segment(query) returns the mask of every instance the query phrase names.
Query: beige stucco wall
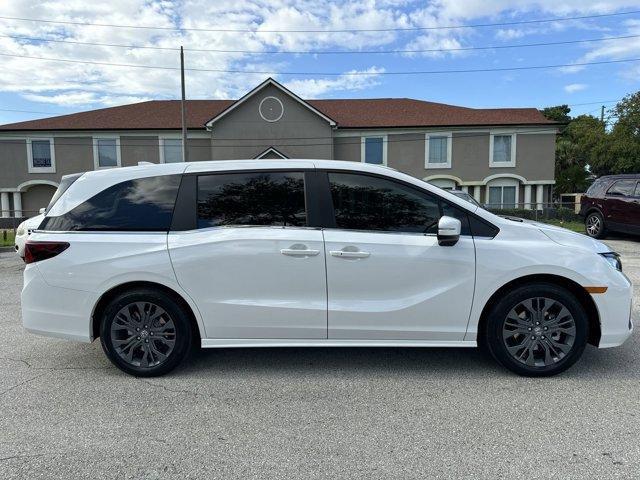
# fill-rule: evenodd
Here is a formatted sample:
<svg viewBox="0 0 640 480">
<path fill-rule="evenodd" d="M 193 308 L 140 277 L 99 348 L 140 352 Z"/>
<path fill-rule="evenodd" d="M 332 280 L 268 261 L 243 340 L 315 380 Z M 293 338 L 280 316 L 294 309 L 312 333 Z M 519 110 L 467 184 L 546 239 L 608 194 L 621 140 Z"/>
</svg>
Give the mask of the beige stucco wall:
<svg viewBox="0 0 640 480">
<path fill-rule="evenodd" d="M 58 183 L 62 175 L 90 170 L 93 170 L 92 137 L 55 137 L 54 142 L 56 173 L 28 173 L 27 157 L 27 145 L 26 140 L 0 140 L 0 164 L 3 168 L 0 172 L 0 188 L 15 188 L 21 183 L 32 180 L 46 180 Z"/>
<path fill-rule="evenodd" d="M 212 156 L 214 160 L 229 159 L 253 158 L 272 146 L 289 158 L 306 158 L 329 159 L 333 158 L 332 129 L 327 121 L 272 85 L 267 86 L 249 98 L 242 104 L 215 123 L 212 130 L 213 137 Z M 282 102 L 284 109 L 283 117 L 276 122 L 266 122 L 259 114 L 259 104 L 266 96 L 274 96 Z"/>
<path fill-rule="evenodd" d="M 333 158 L 337 160 L 352 161 L 361 162 L 361 141 L 360 137 L 334 137 Z"/>
<path fill-rule="evenodd" d="M 33 185 L 24 192 L 22 193 L 21 197 L 23 216 L 30 217 L 38 214 L 39 209 L 47 206 L 56 189 L 55 187 L 47 185 Z"/>
<path fill-rule="evenodd" d="M 188 161 L 205 161 L 212 160 L 211 145 L 211 138 L 193 138 L 188 140 L 188 146 L 187 150 L 188 156 Z"/>
<path fill-rule="evenodd" d="M 519 175 L 530 181 L 554 179 L 555 151 L 555 135 L 547 133 L 541 134 L 516 134 L 516 167 L 491 168 L 489 160 L 489 150 L 490 134 L 480 132 L 462 133 L 453 133 L 452 146 L 452 169 L 428 169 L 426 176 L 440 174 L 447 174 L 458 177 L 465 181 L 478 181 L 495 174 L 512 174 Z"/>
<path fill-rule="evenodd" d="M 424 167 L 425 155 L 425 133 L 417 133 L 413 134 L 388 135 L 387 165 L 402 172 L 419 178 L 423 178 L 426 172 Z"/>
<path fill-rule="evenodd" d="M 141 162 L 146 162 L 159 163 L 159 140 L 157 136 L 120 136 L 121 154 L 121 162 L 122 166 L 134 166 Z"/>
</svg>

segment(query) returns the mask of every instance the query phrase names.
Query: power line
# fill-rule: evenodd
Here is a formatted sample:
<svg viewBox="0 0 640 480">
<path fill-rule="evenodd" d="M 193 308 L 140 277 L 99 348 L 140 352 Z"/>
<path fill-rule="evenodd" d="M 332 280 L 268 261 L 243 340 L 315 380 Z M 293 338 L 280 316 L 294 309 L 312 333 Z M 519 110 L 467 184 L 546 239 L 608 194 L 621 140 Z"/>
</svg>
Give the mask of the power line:
<svg viewBox="0 0 640 480">
<path fill-rule="evenodd" d="M 605 14 L 549 18 L 506 22 L 453 25 L 426 27 L 387 28 L 369 29 L 303 29 L 281 30 L 255 29 L 211 28 L 190 28 L 150 26 L 93 23 L 82 21 L 70 21 L 39 19 L 19 17 L 0 16 L 0 19 L 54 24 L 103 27 L 157 30 L 184 31 L 246 33 L 346 33 L 373 32 L 397 32 L 420 31 L 442 30 L 491 27 L 546 23 L 612 17 L 637 14 L 640 10 Z"/>
<path fill-rule="evenodd" d="M 550 42 L 542 42 L 523 44 L 495 45 L 468 47 L 422 49 L 362 50 L 334 50 L 314 51 L 304 50 L 298 51 L 294 50 L 270 51 L 216 49 L 185 48 L 184 51 L 195 52 L 220 53 L 233 53 L 257 55 L 275 55 L 284 54 L 307 55 L 337 55 L 368 54 L 429 53 L 505 49 L 551 46 L 568 45 L 626 39 L 639 38 L 640 35 L 624 35 L 626 36 L 607 37 Z M 145 49 L 167 51 L 179 51 L 180 47 L 165 47 L 145 45 L 134 45 L 92 42 L 84 42 L 72 40 L 46 38 L 15 35 L 0 35 L 0 38 L 8 38 L 19 40 L 59 43 L 78 45 L 113 47 L 132 49 Z"/>
<path fill-rule="evenodd" d="M 512 67 L 467 69 L 415 71 L 387 71 L 373 72 L 367 71 L 345 72 L 284 72 L 249 70 L 235 69 L 231 70 L 221 69 L 185 68 L 185 71 L 220 73 L 235 73 L 269 75 L 327 76 L 368 76 L 383 75 L 387 76 L 396 75 L 419 75 L 461 73 L 477 73 L 550 69 L 568 67 L 575 67 L 633 62 L 640 61 L 640 58 L 625 59 L 590 62 L 584 62 L 565 64 L 558 64 Z M 81 64 L 133 68 L 169 70 L 180 70 L 179 67 L 144 65 L 66 59 L 33 56 L 14 54 L 0 53 L 0 56 L 16 58 L 23 58 L 39 60 Z"/>
<path fill-rule="evenodd" d="M 0 109 L 0 111 L 10 112 L 27 113 L 49 114 L 54 115 L 67 115 L 67 114 L 60 112 L 52 112 L 40 111 L 26 110 L 6 109 Z"/>
</svg>

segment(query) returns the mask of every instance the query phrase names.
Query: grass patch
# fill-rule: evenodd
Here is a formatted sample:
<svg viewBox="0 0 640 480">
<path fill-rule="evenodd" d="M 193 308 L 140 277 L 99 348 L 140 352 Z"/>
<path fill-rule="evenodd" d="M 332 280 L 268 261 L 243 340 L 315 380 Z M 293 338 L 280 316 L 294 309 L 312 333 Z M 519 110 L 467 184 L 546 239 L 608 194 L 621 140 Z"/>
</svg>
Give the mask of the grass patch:
<svg viewBox="0 0 640 480">
<path fill-rule="evenodd" d="M 561 227 L 565 228 L 578 233 L 585 233 L 585 228 L 583 223 L 579 221 L 571 220 L 564 221 L 557 219 L 543 219 L 545 218 L 536 220 L 539 222 Z"/>
<path fill-rule="evenodd" d="M 0 230 L 0 246 L 13 246 L 14 242 L 15 234 L 13 230 Z"/>
</svg>

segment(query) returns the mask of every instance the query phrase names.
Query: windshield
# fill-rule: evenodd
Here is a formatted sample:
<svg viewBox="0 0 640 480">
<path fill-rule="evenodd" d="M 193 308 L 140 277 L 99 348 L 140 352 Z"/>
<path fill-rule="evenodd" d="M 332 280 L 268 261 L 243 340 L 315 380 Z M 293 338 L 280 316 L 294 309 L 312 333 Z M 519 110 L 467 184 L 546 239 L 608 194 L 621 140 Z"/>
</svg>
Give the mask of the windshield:
<svg viewBox="0 0 640 480">
<path fill-rule="evenodd" d="M 51 200 L 45 210 L 45 214 L 51 209 L 56 202 L 63 194 L 79 177 L 83 175 L 83 173 L 79 173 L 75 174 L 63 176 L 59 185 Z"/>
</svg>

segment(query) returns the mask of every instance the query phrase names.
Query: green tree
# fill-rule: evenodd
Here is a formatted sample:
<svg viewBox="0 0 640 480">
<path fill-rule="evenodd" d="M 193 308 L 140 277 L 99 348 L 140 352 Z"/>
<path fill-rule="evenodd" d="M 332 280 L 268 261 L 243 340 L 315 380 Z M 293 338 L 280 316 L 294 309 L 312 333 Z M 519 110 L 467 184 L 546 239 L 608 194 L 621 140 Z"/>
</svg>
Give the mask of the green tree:
<svg viewBox="0 0 640 480">
<path fill-rule="evenodd" d="M 596 151 L 591 163 L 592 171 L 597 175 L 624 173 L 640 173 L 640 91 L 627 96 L 617 104 L 612 113 L 611 117 L 615 122 L 606 136 L 606 140 Z"/>
<path fill-rule="evenodd" d="M 589 168 L 595 152 L 604 141 L 606 135 L 603 123 L 591 115 L 582 115 L 572 119 L 570 115 L 570 108 L 566 105 L 559 106 L 544 108 L 543 113 L 547 118 L 568 124 L 561 131 L 556 140 L 556 153 L 555 174 L 556 184 L 554 190 L 557 194 L 579 192 L 584 191 L 588 186 Z"/>
<path fill-rule="evenodd" d="M 554 121 L 563 123 L 567 124 L 572 120 L 569 114 L 571 110 L 569 106 L 565 104 L 565 105 L 554 106 L 545 108 L 542 111 L 543 115 L 547 118 Z"/>
</svg>

